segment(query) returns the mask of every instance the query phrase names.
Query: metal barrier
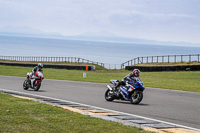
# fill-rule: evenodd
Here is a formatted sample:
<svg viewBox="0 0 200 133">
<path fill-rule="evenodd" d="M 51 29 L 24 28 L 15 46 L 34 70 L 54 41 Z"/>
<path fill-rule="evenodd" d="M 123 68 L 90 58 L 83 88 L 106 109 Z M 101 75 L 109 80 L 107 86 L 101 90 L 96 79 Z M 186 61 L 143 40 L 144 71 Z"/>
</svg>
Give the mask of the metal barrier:
<svg viewBox="0 0 200 133">
<path fill-rule="evenodd" d="M 193 54 L 189 55 L 172 55 L 158 56 L 154 56 L 138 57 L 128 61 L 121 64 L 121 69 L 125 68 L 125 66 L 131 66 L 136 64 L 149 63 L 170 63 L 185 62 L 200 62 L 200 54 Z"/>
</svg>

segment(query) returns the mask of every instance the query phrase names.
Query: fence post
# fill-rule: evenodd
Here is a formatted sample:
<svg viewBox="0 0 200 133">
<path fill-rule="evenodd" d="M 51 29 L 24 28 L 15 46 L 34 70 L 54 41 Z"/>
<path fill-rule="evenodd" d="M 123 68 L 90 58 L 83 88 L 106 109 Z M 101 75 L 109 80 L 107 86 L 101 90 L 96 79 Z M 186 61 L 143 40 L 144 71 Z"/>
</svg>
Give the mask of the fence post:
<svg viewBox="0 0 200 133">
<path fill-rule="evenodd" d="M 184 55 L 181 55 L 181 62 L 183 62 L 182 57 Z"/>
<path fill-rule="evenodd" d="M 158 62 L 158 55 L 157 57 L 157 64 Z"/>
<path fill-rule="evenodd" d="M 143 56 L 142 58 L 142 65 L 143 63 Z"/>
<path fill-rule="evenodd" d="M 189 55 L 189 62 L 191 62 L 191 55 Z"/>
<path fill-rule="evenodd" d="M 176 62 L 176 54 L 175 56 L 175 64 Z"/>
<path fill-rule="evenodd" d="M 169 59 L 169 54 L 168 57 L 168 64 L 170 62 Z"/>
<path fill-rule="evenodd" d="M 147 57 L 147 64 L 148 62 L 148 55 Z"/>
</svg>

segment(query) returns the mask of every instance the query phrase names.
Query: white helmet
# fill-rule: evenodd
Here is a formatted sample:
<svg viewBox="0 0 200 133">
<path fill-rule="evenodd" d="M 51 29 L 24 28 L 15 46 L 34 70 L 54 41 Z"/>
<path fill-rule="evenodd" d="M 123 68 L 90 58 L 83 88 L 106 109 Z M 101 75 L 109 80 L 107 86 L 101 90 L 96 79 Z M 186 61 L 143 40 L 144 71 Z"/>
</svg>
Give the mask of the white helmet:
<svg viewBox="0 0 200 133">
<path fill-rule="evenodd" d="M 38 67 L 43 68 L 43 64 L 39 63 L 38 62 Z"/>
</svg>

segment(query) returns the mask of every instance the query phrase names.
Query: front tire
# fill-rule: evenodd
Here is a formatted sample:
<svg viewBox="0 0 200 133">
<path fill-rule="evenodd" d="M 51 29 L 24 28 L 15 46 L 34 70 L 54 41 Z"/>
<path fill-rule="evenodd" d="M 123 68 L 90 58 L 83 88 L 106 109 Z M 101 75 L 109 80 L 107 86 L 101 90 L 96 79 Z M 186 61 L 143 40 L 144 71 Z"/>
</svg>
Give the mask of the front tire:
<svg viewBox="0 0 200 133">
<path fill-rule="evenodd" d="M 105 99 L 108 101 L 113 101 L 114 100 L 114 96 L 112 91 L 108 89 L 105 93 Z"/>
<path fill-rule="evenodd" d="M 26 79 L 23 84 L 23 88 L 24 90 L 28 90 L 28 83 L 27 79 Z"/>
<path fill-rule="evenodd" d="M 139 91 L 135 91 L 135 92 L 131 94 L 130 101 L 132 104 L 138 104 L 142 101 L 143 97 L 143 92 Z"/>
<path fill-rule="evenodd" d="M 36 86 L 35 84 L 33 87 L 34 91 L 38 91 L 39 90 L 41 85 L 41 81 L 38 81 Z"/>
</svg>

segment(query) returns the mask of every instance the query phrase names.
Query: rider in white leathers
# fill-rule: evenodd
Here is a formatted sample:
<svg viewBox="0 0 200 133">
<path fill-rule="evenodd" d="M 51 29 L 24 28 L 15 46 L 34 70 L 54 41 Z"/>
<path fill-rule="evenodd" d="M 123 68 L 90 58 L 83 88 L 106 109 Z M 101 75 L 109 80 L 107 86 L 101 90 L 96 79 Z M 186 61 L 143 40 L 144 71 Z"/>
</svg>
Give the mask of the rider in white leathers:
<svg viewBox="0 0 200 133">
<path fill-rule="evenodd" d="M 34 80 L 31 80 L 31 84 L 33 88 L 33 85 L 35 83 L 34 75 L 36 74 L 37 71 L 39 71 L 43 73 L 42 67 L 43 68 L 43 64 L 40 63 L 38 63 L 38 65 L 36 67 L 34 67 L 34 69 L 31 72 L 29 76 L 29 80 L 31 76 Z M 33 76 L 33 77 L 32 76 Z M 30 81 L 30 80 L 29 81 Z"/>
</svg>

